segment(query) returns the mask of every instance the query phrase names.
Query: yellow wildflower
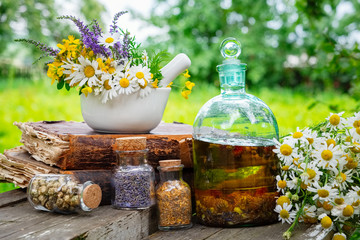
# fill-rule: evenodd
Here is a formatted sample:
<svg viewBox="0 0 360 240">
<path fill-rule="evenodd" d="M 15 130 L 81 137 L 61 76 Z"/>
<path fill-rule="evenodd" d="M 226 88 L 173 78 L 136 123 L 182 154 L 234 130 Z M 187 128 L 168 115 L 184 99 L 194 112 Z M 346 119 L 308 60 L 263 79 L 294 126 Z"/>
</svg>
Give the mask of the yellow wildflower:
<svg viewBox="0 0 360 240">
<path fill-rule="evenodd" d="M 52 80 L 51 84 L 52 84 L 56 81 L 54 80 L 59 80 L 59 79 L 63 74 L 63 70 L 65 69 L 61 67 L 62 63 L 63 62 L 54 61 L 53 63 L 49 63 L 48 66 L 49 67 L 47 72 L 47 76 L 51 78 Z"/>
<path fill-rule="evenodd" d="M 158 88 L 158 79 L 156 79 L 151 83 L 154 88 Z"/>
<path fill-rule="evenodd" d="M 188 95 L 192 92 L 189 90 L 183 90 L 181 94 L 182 94 L 182 96 L 186 99 L 188 99 Z"/>
<path fill-rule="evenodd" d="M 88 94 L 92 92 L 92 88 L 90 87 L 86 87 L 81 90 L 81 91 L 84 95 L 85 93 L 86 98 L 88 95 Z"/>
<path fill-rule="evenodd" d="M 189 72 L 187 68 L 186 71 L 183 75 L 185 78 L 190 78 Z"/>
<path fill-rule="evenodd" d="M 195 85 L 196 84 L 190 81 L 187 81 L 185 84 L 186 88 L 189 88 L 187 89 L 191 91 L 192 89 Z"/>
<path fill-rule="evenodd" d="M 173 84 L 173 82 L 171 82 L 166 86 L 170 88 Z"/>
</svg>

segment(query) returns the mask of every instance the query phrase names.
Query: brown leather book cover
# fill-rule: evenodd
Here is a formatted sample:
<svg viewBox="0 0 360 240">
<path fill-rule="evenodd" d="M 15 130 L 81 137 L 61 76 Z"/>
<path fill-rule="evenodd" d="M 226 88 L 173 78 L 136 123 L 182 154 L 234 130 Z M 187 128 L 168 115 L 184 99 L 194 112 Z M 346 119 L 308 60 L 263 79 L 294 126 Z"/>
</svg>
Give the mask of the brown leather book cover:
<svg viewBox="0 0 360 240">
<path fill-rule="evenodd" d="M 21 142 L 24 144 L 24 148 L 30 153 L 32 157 L 49 165 L 58 167 L 63 170 L 109 169 L 117 164 L 115 151 L 112 149 L 116 138 L 134 136 L 143 136 L 147 138 L 148 158 L 149 164 L 156 168 L 159 160 L 170 159 L 181 159 L 185 167 L 192 167 L 192 126 L 179 123 L 162 123 L 156 128 L 149 133 L 143 134 L 108 134 L 95 132 L 83 122 L 53 121 L 44 121 L 40 122 L 16 122 L 14 123 L 22 132 Z"/>
</svg>

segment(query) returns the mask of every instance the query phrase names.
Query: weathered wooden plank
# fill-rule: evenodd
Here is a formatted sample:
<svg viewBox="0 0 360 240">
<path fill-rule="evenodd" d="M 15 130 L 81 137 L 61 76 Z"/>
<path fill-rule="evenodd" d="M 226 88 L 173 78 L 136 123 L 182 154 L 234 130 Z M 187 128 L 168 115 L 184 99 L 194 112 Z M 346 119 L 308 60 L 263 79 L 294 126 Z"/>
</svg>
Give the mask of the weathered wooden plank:
<svg viewBox="0 0 360 240">
<path fill-rule="evenodd" d="M 139 211 L 123 211 L 114 209 L 110 206 L 103 206 L 90 212 L 84 212 L 80 214 L 64 215 L 57 214 L 35 210 L 27 201 L 17 203 L 3 207 L 0 211 L 0 239 L 70 239 L 78 237 L 86 237 L 90 239 L 142 239 L 155 231 L 156 227 L 155 208 Z"/>
<path fill-rule="evenodd" d="M 168 239 L 177 240 L 188 240 L 195 239 L 197 240 L 202 239 L 206 239 L 210 236 L 213 235 L 222 230 L 222 228 L 207 227 L 199 224 L 195 224 L 192 228 L 174 231 L 160 231 L 156 232 L 148 237 L 149 240 L 170 240 Z"/>
<path fill-rule="evenodd" d="M 287 224 L 276 223 L 271 225 L 236 228 L 218 228 L 208 227 L 197 224 L 191 229 L 172 231 L 165 232 L 159 231 L 153 234 L 148 237 L 149 240 L 166 240 L 170 239 L 175 240 L 180 240 L 184 239 L 189 240 L 197 240 L 201 239 L 212 240 L 232 240 L 234 239 L 245 240 L 249 239 L 254 240 L 268 240 L 283 239 L 282 236 L 284 232 L 291 226 Z M 300 224 L 293 232 L 291 240 L 327 240 L 331 239 L 332 235 L 329 231 L 324 231 L 313 226 L 305 224 Z"/>
<path fill-rule="evenodd" d="M 26 194 L 23 193 L 25 193 L 24 190 L 19 189 L 16 189 L 11 191 L 1 193 L 0 202 L 0 208 L 19 202 L 27 200 L 26 199 Z"/>
</svg>

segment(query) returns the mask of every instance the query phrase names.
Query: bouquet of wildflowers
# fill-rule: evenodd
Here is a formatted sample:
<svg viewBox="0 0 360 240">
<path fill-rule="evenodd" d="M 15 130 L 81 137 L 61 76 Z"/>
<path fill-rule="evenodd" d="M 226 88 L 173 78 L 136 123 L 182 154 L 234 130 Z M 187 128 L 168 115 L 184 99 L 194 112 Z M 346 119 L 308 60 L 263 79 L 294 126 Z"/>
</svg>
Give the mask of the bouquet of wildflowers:
<svg viewBox="0 0 360 240">
<path fill-rule="evenodd" d="M 360 146 L 360 111 L 349 118 L 342 118 L 343 112 L 335 114 L 331 113 L 325 122 L 312 129 L 299 130 L 284 138 L 282 143 L 278 142 L 274 151 L 280 160 L 281 168 L 280 175 L 276 176 L 278 189 L 283 195 L 276 200 L 277 204 L 275 210 L 279 215 L 279 220 L 293 225 L 283 234 L 285 239 L 289 239 L 295 225 L 299 222 L 318 223 L 325 229 L 331 229 L 335 231 L 334 239 L 339 240 L 347 238 L 355 228 L 359 227 L 360 211 L 360 178 L 359 174 Z"/>
<path fill-rule="evenodd" d="M 58 49 L 54 49 L 42 43 L 36 41 L 25 39 L 21 39 L 15 40 L 33 44 L 45 53 L 42 57 L 47 56 L 53 57 L 53 62 L 49 63 L 47 75 L 52 79 L 52 83 L 57 82 L 58 90 L 64 87 L 68 90 L 75 87 L 79 90 L 79 94 L 85 94 L 86 96 L 90 93 L 100 96 L 103 103 L 121 94 L 131 94 L 139 91 L 140 97 L 144 97 L 151 93 L 154 89 L 159 87 L 163 77 L 160 69 L 160 65 L 167 53 L 162 51 L 150 58 L 145 50 L 140 51 L 140 44 L 135 43 L 135 37 L 130 37 L 129 32 L 123 30 L 117 26 L 118 18 L 127 12 L 119 12 L 114 17 L 109 33 L 104 33 L 95 19 L 91 24 L 85 25 L 78 19 L 72 16 L 63 16 L 58 18 L 71 20 L 76 25 L 79 30 L 81 36 L 79 40 L 70 34 L 67 39 L 63 39 L 62 43 L 57 44 Z M 187 98 L 195 84 L 189 81 L 187 81 L 182 91 L 182 95 Z M 187 70 L 184 77 L 190 77 Z"/>
</svg>

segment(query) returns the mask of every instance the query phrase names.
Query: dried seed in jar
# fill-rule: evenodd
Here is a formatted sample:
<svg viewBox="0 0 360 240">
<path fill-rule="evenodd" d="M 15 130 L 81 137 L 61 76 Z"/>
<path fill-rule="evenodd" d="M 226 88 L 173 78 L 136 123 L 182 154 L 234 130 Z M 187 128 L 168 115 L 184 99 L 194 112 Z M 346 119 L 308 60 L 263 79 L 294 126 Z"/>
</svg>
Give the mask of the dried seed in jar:
<svg viewBox="0 0 360 240">
<path fill-rule="evenodd" d="M 64 202 L 62 198 L 58 198 L 56 201 L 56 204 L 58 207 L 62 206 L 63 202 Z"/>
<path fill-rule="evenodd" d="M 68 187 L 69 186 L 65 185 L 63 186 L 62 186 L 61 190 L 63 193 L 67 193 Z"/>
<path fill-rule="evenodd" d="M 69 195 L 65 195 L 63 199 L 64 199 L 64 200 L 68 205 L 70 203 L 70 199 L 71 200 Z"/>
<path fill-rule="evenodd" d="M 41 186 L 39 189 L 40 194 L 47 194 L 47 187 L 45 186 Z"/>
<path fill-rule="evenodd" d="M 80 204 L 80 200 L 78 195 L 74 195 L 71 199 L 71 204 L 70 205 L 74 207 L 77 206 L 81 205 Z"/>
<path fill-rule="evenodd" d="M 48 193 L 49 195 L 53 195 L 56 191 L 57 190 L 53 187 L 48 189 Z"/>
<path fill-rule="evenodd" d="M 64 193 L 62 192 L 58 192 L 57 196 L 58 198 L 62 198 L 64 195 Z"/>
</svg>

